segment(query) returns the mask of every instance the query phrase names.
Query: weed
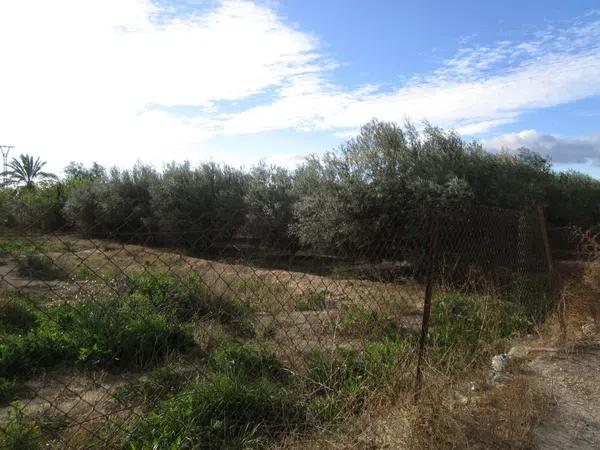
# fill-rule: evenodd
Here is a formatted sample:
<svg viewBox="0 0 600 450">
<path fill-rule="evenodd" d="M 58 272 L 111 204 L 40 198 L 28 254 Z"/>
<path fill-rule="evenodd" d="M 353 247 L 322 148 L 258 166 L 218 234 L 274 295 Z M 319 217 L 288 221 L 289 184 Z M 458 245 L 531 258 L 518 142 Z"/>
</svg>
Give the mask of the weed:
<svg viewBox="0 0 600 450">
<path fill-rule="evenodd" d="M 155 313 L 147 302 L 137 299 L 124 299 L 113 298 L 86 302 L 75 307 L 68 304 L 49 308 L 46 314 L 38 317 L 38 327 L 22 335 L 10 335 L 0 346 L 0 376 L 13 377 L 11 376 L 30 374 L 41 368 L 48 368 L 60 363 L 79 363 L 91 367 L 101 367 L 111 369 L 142 368 L 165 359 L 171 352 L 184 349 L 192 345 L 191 336 L 185 332 L 181 326 L 170 321 L 163 315 Z"/>
<path fill-rule="evenodd" d="M 174 371 L 168 367 L 164 367 L 152 371 L 141 380 L 135 382 L 118 388 L 114 397 L 121 401 L 134 402 L 143 406 L 148 410 L 158 406 L 159 403 L 170 395 L 177 394 L 180 390 L 186 378 L 180 373 Z"/>
<path fill-rule="evenodd" d="M 401 365 L 407 360 L 411 348 L 410 344 L 404 341 L 395 341 L 391 341 L 368 343 L 362 351 L 339 348 L 333 351 L 325 351 L 315 348 L 310 355 L 309 368 L 306 378 L 309 391 L 315 395 L 310 402 L 310 413 L 313 419 L 320 423 L 325 422 L 334 422 L 360 410 L 369 396 L 389 382 L 392 376 L 401 379 L 405 370 Z"/>
<path fill-rule="evenodd" d="M 241 379 L 250 380 L 261 378 L 265 378 L 275 382 L 286 382 L 289 378 L 290 373 L 281 363 L 274 354 L 262 348 L 250 345 L 243 345 L 236 343 L 229 346 L 217 349 L 213 354 L 213 365 L 216 370 Z"/>
<path fill-rule="evenodd" d="M 54 408 L 51 406 L 47 406 L 39 413 L 35 417 L 36 422 L 45 438 L 49 438 L 53 439 L 60 438 L 60 432 L 70 425 L 71 421 L 67 415 Z"/>
<path fill-rule="evenodd" d="M 206 353 L 210 353 L 216 348 L 230 344 L 235 341 L 235 337 L 224 325 L 217 321 L 211 320 L 198 320 L 189 325 L 189 329 L 198 348 Z"/>
<path fill-rule="evenodd" d="M 252 443 L 255 447 L 258 443 L 267 441 L 289 430 L 303 422 L 305 410 L 296 393 L 291 389 L 272 382 L 264 378 L 253 381 L 243 381 L 225 374 L 213 374 L 191 386 L 187 391 L 166 400 L 145 418 L 138 419 L 134 425 L 130 438 L 130 447 L 135 449 L 148 448 L 172 448 L 185 449 L 205 447 L 214 448 L 247 448 Z"/>
<path fill-rule="evenodd" d="M 63 269 L 56 265 L 50 257 L 46 255 L 37 253 L 31 253 L 19 258 L 18 261 L 18 272 L 21 276 L 44 281 L 48 281 L 65 278 L 65 274 Z"/>
<path fill-rule="evenodd" d="M 194 318 L 215 319 L 226 325 L 243 337 L 254 337 L 254 326 L 252 322 L 252 314 L 249 307 L 222 296 L 217 295 L 208 289 L 197 274 L 191 273 L 179 280 L 176 276 L 162 272 L 145 272 L 131 277 L 129 284 L 131 292 L 141 294 L 150 300 L 154 306 L 160 310 L 174 315 L 178 320 L 189 321 Z"/>
<path fill-rule="evenodd" d="M 401 330 L 392 318 L 383 315 L 378 311 L 358 306 L 353 305 L 344 307 L 339 324 L 341 334 L 352 337 L 361 337 L 374 340 L 398 337 Z"/>
<path fill-rule="evenodd" d="M 2 299 L 0 297 L 0 335 L 8 334 L 27 331 L 32 328 L 33 328 L 36 322 L 36 318 L 34 314 L 27 305 L 26 306 L 18 294 L 13 294 L 3 293 Z"/>
<path fill-rule="evenodd" d="M 15 400 L 15 399 L 24 397 L 29 394 L 29 390 L 21 381 L 17 380 L 10 380 L 6 378 L 0 377 L 0 404 L 7 404 Z"/>
<path fill-rule="evenodd" d="M 0 448 L 8 450 L 36 450 L 41 448 L 41 434 L 39 429 L 35 422 L 26 416 L 17 403 L 8 411 L 8 422 L 5 428 L 0 431 Z"/>
<path fill-rule="evenodd" d="M 320 291 L 308 290 L 302 293 L 301 299 L 296 305 L 296 310 L 301 311 L 317 311 L 326 309 L 326 301 L 329 296 L 329 291 L 325 289 Z"/>
<path fill-rule="evenodd" d="M 0 256 L 21 256 L 33 253 L 36 251 L 35 246 L 31 243 L 26 242 L 18 239 L 0 239 Z"/>
<path fill-rule="evenodd" d="M 60 242 L 60 246 L 59 251 L 69 253 L 75 253 L 77 250 L 77 246 L 72 242 L 66 241 Z"/>
<path fill-rule="evenodd" d="M 556 305 L 551 299 L 551 289 L 547 277 L 540 277 L 536 278 L 528 277 L 519 277 L 513 284 L 512 288 L 505 296 L 508 301 L 516 304 L 521 308 L 529 321 L 529 325 L 526 331 L 531 332 L 534 326 L 544 320 L 550 312 L 554 311 Z"/>
<path fill-rule="evenodd" d="M 516 302 L 509 302 L 490 296 L 476 296 L 457 293 L 446 293 L 437 298 L 432 308 L 431 327 L 429 339 L 431 348 L 430 355 L 433 363 L 438 367 L 447 371 L 460 371 L 485 359 L 500 346 L 502 340 L 528 328 L 530 322 L 526 313 L 522 306 Z"/>
<path fill-rule="evenodd" d="M 89 267 L 84 264 L 79 264 L 75 269 L 71 271 L 71 276 L 72 280 L 78 281 L 84 281 L 91 280 L 97 278 L 93 271 Z"/>
</svg>

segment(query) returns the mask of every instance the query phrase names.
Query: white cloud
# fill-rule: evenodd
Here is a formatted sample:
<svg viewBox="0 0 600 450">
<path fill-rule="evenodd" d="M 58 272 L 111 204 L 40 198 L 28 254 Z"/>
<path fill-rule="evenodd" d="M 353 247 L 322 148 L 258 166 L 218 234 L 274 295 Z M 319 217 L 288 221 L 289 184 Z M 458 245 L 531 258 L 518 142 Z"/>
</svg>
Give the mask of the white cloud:
<svg viewBox="0 0 600 450">
<path fill-rule="evenodd" d="M 229 0 L 184 16 L 167 15 L 151 0 L 3 0 L 0 4 L 0 143 L 17 145 L 17 150 L 37 153 L 60 167 L 70 159 L 128 165 L 139 159 L 156 163 L 174 159 L 220 159 L 218 153 L 204 154 L 200 149 L 208 138 L 286 129 L 328 131 L 344 137 L 373 117 L 401 122 L 407 117 L 453 128 L 467 134 L 478 134 L 516 120 L 526 111 L 600 95 L 600 19 L 592 14 L 562 26 L 550 25 L 525 40 L 464 48 L 432 73 L 418 75 L 391 90 L 382 91 L 376 83 L 351 90 L 335 83 L 335 63 L 321 56 L 318 39 L 287 24 L 272 8 L 245 0 Z M 170 107 L 195 106 L 198 114 L 176 115 Z"/>
<path fill-rule="evenodd" d="M 280 90 L 277 100 L 270 104 L 260 105 L 233 115 L 223 124 L 224 132 L 233 134 L 272 130 L 302 125 L 321 130 L 355 129 L 373 117 L 399 122 L 408 117 L 416 121 L 427 120 L 438 125 L 456 128 L 464 134 L 480 134 L 502 124 L 516 121 L 523 112 L 534 109 L 550 107 L 600 94 L 600 21 L 592 15 L 585 24 L 578 21 L 568 28 L 547 30 L 524 42 L 501 41 L 496 46 L 462 49 L 439 69 L 428 75 L 414 78 L 406 85 L 399 86 L 392 92 L 350 91 L 323 81 L 319 75 L 309 73 L 310 82 L 303 79 L 303 85 L 312 87 L 305 90 L 297 89 L 295 79 Z"/>
<path fill-rule="evenodd" d="M 509 133 L 486 140 L 484 144 L 487 149 L 494 151 L 498 151 L 503 149 L 511 151 L 524 147 L 549 157 L 554 163 L 563 164 L 587 164 L 600 165 L 600 135 L 595 135 L 579 138 L 565 138 L 557 135 L 545 134 L 533 129 L 521 131 L 517 133 Z"/>
<path fill-rule="evenodd" d="M 145 160 L 160 160 L 163 151 L 169 152 L 167 157 L 200 156 L 191 152 L 191 146 L 214 134 L 218 127 L 214 120 L 200 118 L 184 119 L 151 109 L 147 105 L 195 105 L 214 110 L 215 101 L 240 100 L 278 86 L 291 77 L 320 70 L 326 63 L 318 60 L 316 39 L 284 24 L 273 11 L 246 1 L 225 1 L 215 9 L 182 18 L 165 19 L 158 16 L 159 9 L 149 0 L 8 0 L 0 2 L 0 136 L 2 142 L 17 145 L 20 150 L 42 153 L 50 149 L 63 160 L 84 158 L 87 152 L 96 158 L 118 164 L 130 163 L 139 157 Z"/>
</svg>

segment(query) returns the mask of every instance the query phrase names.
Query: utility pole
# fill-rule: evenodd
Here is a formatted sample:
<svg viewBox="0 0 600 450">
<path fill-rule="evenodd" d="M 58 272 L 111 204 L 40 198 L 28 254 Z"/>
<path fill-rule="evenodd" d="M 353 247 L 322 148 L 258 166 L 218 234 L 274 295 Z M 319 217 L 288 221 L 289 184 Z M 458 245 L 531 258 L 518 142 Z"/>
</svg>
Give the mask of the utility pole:
<svg viewBox="0 0 600 450">
<path fill-rule="evenodd" d="M 3 181 L 2 185 L 4 186 L 7 184 L 8 162 L 8 157 L 10 150 L 14 148 L 14 146 L 4 145 L 0 145 L 0 152 L 2 153 L 3 161 Z"/>
</svg>

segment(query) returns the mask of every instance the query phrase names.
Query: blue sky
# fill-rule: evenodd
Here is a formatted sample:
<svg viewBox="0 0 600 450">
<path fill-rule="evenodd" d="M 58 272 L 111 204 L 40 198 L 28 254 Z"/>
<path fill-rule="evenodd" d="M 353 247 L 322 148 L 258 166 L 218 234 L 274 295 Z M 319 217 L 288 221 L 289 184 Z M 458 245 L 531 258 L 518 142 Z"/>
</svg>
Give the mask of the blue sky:
<svg viewBox="0 0 600 450">
<path fill-rule="evenodd" d="M 247 167 L 260 160 L 293 167 L 307 154 L 330 151 L 357 132 L 361 125 L 374 117 L 399 122 L 407 118 L 455 129 L 467 138 L 481 140 L 490 151 L 526 146 L 551 157 L 560 171 L 572 168 L 600 177 L 600 7 L 592 1 L 363 1 L 140 0 L 4 0 L 0 5 L 0 60 L 12 70 L 0 72 L 0 144 L 16 145 L 15 151 L 39 154 L 58 172 L 70 160 L 125 166 L 140 160 L 159 167 L 170 160 L 214 161 Z"/>
</svg>

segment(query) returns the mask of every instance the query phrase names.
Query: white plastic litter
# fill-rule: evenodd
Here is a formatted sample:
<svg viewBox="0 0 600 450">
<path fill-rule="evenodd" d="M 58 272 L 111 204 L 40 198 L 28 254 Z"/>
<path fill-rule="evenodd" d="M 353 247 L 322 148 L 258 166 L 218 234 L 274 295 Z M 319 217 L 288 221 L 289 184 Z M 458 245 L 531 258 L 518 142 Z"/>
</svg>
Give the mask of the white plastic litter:
<svg viewBox="0 0 600 450">
<path fill-rule="evenodd" d="M 492 358 L 492 369 L 491 378 L 493 382 L 500 382 L 505 381 L 511 378 L 510 374 L 507 372 L 507 368 L 509 357 L 506 353 L 502 353 L 497 355 Z"/>
</svg>

